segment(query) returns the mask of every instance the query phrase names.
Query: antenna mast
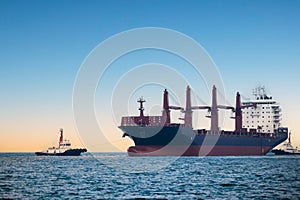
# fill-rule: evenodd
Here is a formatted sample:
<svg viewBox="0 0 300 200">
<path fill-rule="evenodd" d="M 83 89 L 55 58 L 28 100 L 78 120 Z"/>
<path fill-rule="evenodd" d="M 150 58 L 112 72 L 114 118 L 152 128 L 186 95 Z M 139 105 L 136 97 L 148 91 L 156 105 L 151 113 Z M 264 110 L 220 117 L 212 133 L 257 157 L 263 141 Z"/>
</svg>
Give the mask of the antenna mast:
<svg viewBox="0 0 300 200">
<path fill-rule="evenodd" d="M 140 103 L 140 107 L 138 109 L 140 112 L 140 117 L 144 117 L 144 110 L 143 103 L 146 102 L 143 98 L 142 96 L 141 98 L 139 98 L 137 102 Z"/>
</svg>

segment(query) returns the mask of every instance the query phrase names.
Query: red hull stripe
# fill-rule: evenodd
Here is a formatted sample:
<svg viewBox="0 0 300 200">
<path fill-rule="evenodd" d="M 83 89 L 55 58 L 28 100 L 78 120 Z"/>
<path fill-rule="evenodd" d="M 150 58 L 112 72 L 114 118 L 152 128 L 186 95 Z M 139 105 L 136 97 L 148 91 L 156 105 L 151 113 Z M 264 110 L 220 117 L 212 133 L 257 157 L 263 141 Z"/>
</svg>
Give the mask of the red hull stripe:
<svg viewBox="0 0 300 200">
<path fill-rule="evenodd" d="M 128 155 L 131 156 L 245 156 L 260 155 L 264 155 L 270 151 L 273 148 L 269 146 L 188 146 L 190 147 L 184 146 L 133 146 L 128 148 Z"/>
</svg>

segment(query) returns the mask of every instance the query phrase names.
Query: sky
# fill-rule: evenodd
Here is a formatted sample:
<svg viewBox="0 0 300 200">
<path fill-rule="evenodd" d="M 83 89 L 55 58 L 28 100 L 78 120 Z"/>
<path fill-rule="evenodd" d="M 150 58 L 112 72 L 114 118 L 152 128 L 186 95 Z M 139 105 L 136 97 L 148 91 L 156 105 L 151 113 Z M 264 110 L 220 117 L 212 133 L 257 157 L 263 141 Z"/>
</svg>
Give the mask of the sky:
<svg viewBox="0 0 300 200">
<path fill-rule="evenodd" d="M 292 143 L 300 147 L 299 103 L 300 91 L 300 59 L 300 2 L 295 0 L 283 1 L 276 0 L 222 1 L 157 1 L 125 1 L 121 0 L 81 1 L 77 0 L 31 1 L 0 0 L 0 109 L 0 152 L 29 152 L 38 151 L 57 144 L 59 128 L 64 128 L 66 137 L 70 139 L 75 146 L 81 146 L 85 144 L 83 133 L 79 133 L 74 118 L 72 99 L 74 84 L 81 65 L 95 47 L 108 38 L 121 32 L 136 28 L 151 27 L 158 27 L 170 29 L 180 32 L 192 38 L 203 47 L 215 63 L 223 81 L 227 102 L 233 104 L 235 94 L 238 90 L 244 97 L 251 97 L 252 89 L 259 84 L 264 85 L 269 93 L 280 103 L 283 113 L 283 126 L 287 126 L 292 132 Z M 95 112 L 99 121 L 111 118 L 112 114 L 102 111 L 102 100 L 108 90 L 115 87 L 113 80 L 118 81 L 121 75 L 120 68 L 128 70 L 132 67 L 146 63 L 161 63 L 173 66 L 176 72 L 183 73 L 189 79 L 193 79 L 193 72 L 189 71 L 186 63 L 165 52 L 146 50 L 129 54 L 114 62 L 111 69 L 100 83 L 95 94 Z M 161 86 L 151 85 L 133 93 L 130 100 L 124 102 L 132 114 L 138 114 L 134 104 L 137 97 L 144 94 L 150 108 L 148 113 L 159 115 L 162 90 Z M 110 142 L 114 143 L 115 149 L 111 149 L 106 140 L 99 139 L 101 148 L 97 151 L 124 151 L 132 143 L 127 139 L 122 138 L 122 133 L 117 127 L 120 120 L 117 115 L 114 127 L 108 126 L 105 130 Z M 201 99 L 201 103 L 210 103 L 207 87 Z M 234 127 L 229 123 L 228 128 Z"/>
</svg>

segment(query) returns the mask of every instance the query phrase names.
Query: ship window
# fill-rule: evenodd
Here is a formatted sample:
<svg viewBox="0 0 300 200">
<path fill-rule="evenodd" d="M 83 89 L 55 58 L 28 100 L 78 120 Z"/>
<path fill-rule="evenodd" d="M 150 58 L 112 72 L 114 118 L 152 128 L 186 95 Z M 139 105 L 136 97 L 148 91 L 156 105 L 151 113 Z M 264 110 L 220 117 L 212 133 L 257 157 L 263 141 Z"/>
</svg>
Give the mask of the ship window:
<svg viewBox="0 0 300 200">
<path fill-rule="evenodd" d="M 270 118 L 270 116 L 267 117 Z"/>
<path fill-rule="evenodd" d="M 268 121 L 269 123 L 271 122 L 269 121 Z"/>
<path fill-rule="evenodd" d="M 264 118 L 264 116 L 261 117 Z"/>
<path fill-rule="evenodd" d="M 263 111 L 262 113 L 264 113 Z"/>
<path fill-rule="evenodd" d="M 261 108 L 264 109 L 264 107 Z"/>
<path fill-rule="evenodd" d="M 269 127 L 267 124 L 266 127 Z"/>
</svg>

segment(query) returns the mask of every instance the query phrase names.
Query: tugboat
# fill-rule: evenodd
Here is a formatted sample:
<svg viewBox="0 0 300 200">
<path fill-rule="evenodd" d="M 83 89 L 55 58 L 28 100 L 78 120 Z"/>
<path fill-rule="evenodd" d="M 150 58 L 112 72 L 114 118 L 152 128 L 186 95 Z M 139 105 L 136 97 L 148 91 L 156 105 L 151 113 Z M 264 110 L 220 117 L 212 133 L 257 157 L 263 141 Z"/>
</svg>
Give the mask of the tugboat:
<svg viewBox="0 0 300 200">
<path fill-rule="evenodd" d="M 291 132 L 289 132 L 289 134 L 288 141 L 283 144 L 281 148 L 277 149 L 272 149 L 274 150 L 270 151 L 276 155 L 300 155 L 300 151 L 297 147 L 295 148 L 292 146 L 291 141 Z"/>
<path fill-rule="evenodd" d="M 60 131 L 60 135 L 59 144 L 57 148 L 55 147 L 50 147 L 46 150 L 41 152 L 36 152 L 34 153 L 38 156 L 79 156 L 81 153 L 86 152 L 87 152 L 87 149 L 83 148 L 79 148 L 73 149 L 71 147 L 71 142 L 70 144 L 69 140 L 64 140 L 63 137 L 63 130 L 61 127 Z"/>
</svg>

